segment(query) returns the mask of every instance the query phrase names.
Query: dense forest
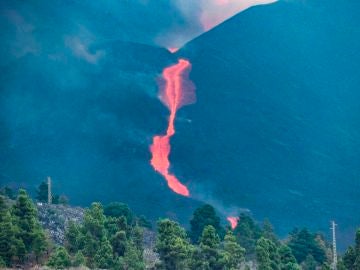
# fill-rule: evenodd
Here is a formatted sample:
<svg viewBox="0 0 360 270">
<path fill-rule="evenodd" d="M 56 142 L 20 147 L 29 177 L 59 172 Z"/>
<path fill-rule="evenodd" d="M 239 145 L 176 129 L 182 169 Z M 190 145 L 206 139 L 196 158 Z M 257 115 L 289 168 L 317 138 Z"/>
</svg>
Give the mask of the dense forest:
<svg viewBox="0 0 360 270">
<path fill-rule="evenodd" d="M 47 202 L 47 186 L 43 182 L 38 188 L 36 198 L 32 199 L 25 190 L 21 189 L 17 192 L 7 187 L 1 189 L 0 202 L 0 268 L 30 268 L 35 265 L 53 269 L 62 269 L 83 266 L 92 269 L 166 269 L 170 270 L 183 269 L 234 269 L 284 270 L 289 269 L 334 269 L 332 265 L 332 247 L 322 234 L 312 232 L 305 228 L 300 229 L 296 228 L 284 239 L 279 239 L 275 234 L 272 226 L 268 219 L 259 224 L 250 215 L 240 214 L 237 226 L 233 229 L 222 226 L 221 220 L 213 206 L 206 204 L 196 209 L 190 222 L 188 231 L 177 222 L 166 218 L 158 220 L 155 226 L 144 218 L 133 213 L 126 204 L 115 202 L 104 206 L 100 203 L 96 202 L 86 209 L 81 222 L 67 222 L 64 242 L 60 244 L 54 242 L 46 229 L 39 222 L 37 207 Z M 360 228 L 356 233 L 354 246 L 350 246 L 338 260 L 337 269 L 360 270 Z M 144 242 L 144 232 L 153 232 L 156 236 L 152 252 L 156 256 L 149 256 L 149 250 Z M 54 204 L 68 204 L 68 199 L 64 196 L 55 196 Z"/>
</svg>

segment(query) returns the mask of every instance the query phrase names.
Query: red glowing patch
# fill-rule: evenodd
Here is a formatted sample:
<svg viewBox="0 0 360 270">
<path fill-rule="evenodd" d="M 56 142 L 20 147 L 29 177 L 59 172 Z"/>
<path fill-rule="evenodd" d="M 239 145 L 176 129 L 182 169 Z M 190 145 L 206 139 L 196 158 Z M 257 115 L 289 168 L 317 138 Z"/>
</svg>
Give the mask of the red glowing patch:
<svg viewBox="0 0 360 270">
<path fill-rule="evenodd" d="M 174 53 L 178 51 L 180 49 L 176 47 L 171 47 L 167 49 L 169 50 L 168 51 L 172 53 Z"/>
<path fill-rule="evenodd" d="M 169 172 L 170 163 L 169 156 L 171 148 L 170 143 L 170 139 L 175 133 L 174 122 L 177 110 L 182 106 L 189 104 L 195 101 L 195 97 L 194 88 L 190 81 L 187 80 L 188 72 L 191 66 L 190 62 L 181 58 L 178 63 L 164 69 L 163 72 L 164 86 L 160 88 L 160 100 L 169 108 L 170 112 L 169 120 L 166 134 L 161 136 L 158 135 L 153 137 L 153 142 L 150 149 L 152 157 L 150 162 L 153 168 L 165 178 L 170 189 L 179 194 L 185 196 L 189 196 L 190 194 L 188 188 L 177 179 L 177 177 Z"/>
<path fill-rule="evenodd" d="M 239 217 L 236 217 L 231 216 L 227 217 L 227 219 L 229 222 L 232 229 L 235 229 L 238 223 L 239 219 Z"/>
</svg>

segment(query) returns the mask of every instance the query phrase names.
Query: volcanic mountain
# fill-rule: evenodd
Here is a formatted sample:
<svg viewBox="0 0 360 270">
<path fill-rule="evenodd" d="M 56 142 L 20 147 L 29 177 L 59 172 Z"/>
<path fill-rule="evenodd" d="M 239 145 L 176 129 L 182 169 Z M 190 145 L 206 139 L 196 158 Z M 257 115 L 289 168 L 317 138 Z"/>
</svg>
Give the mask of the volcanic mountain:
<svg viewBox="0 0 360 270">
<path fill-rule="evenodd" d="M 26 187 L 32 191 L 48 174 L 53 177 L 54 189 L 68 195 L 72 203 L 85 205 L 92 201 L 123 201 L 140 214 L 153 218 L 167 215 L 185 222 L 200 201 L 211 202 L 224 213 L 247 207 L 259 220 L 267 216 L 274 223 L 279 233 L 283 234 L 296 225 L 327 231 L 330 218 L 336 220 L 343 240 L 360 222 L 359 183 L 360 169 L 360 108 L 359 103 L 360 63 L 359 2 L 343 0 L 319 4 L 314 1 L 282 1 L 272 5 L 250 8 L 190 42 L 174 55 L 159 47 L 121 41 L 97 41 L 75 34 L 59 39 L 57 35 L 45 45 L 30 47 L 32 39 L 39 38 L 39 32 L 34 32 L 34 38 L 28 35 L 20 36 L 29 45 L 23 55 L 7 59 L 0 65 L 0 138 L 1 136 L 0 183 Z M 175 121 L 176 133 L 171 139 L 170 169 L 190 190 L 191 198 L 182 197 L 169 190 L 162 176 L 152 169 L 150 147 L 154 135 L 163 134 L 168 124 L 169 111 L 158 98 L 158 79 L 164 68 L 176 63 L 180 57 L 188 60 L 193 65 L 189 76 L 196 86 L 197 103 L 178 110 Z M 1 49 L 1 55 L 8 55 L 7 47 L 17 47 L 7 42 Z M 62 36 L 71 27 L 67 26 L 58 34 Z M 22 24 L 24 28 L 31 32 L 31 25 Z"/>
<path fill-rule="evenodd" d="M 185 116 L 191 117 L 192 125 L 179 130 L 182 134 L 174 139 L 173 163 L 175 168 L 181 168 L 185 179 L 192 179 L 201 193 L 205 188 L 218 200 L 229 206 L 239 206 L 249 208 L 258 218 L 269 217 L 283 233 L 290 227 L 305 226 L 327 231 L 331 219 L 336 219 L 343 236 L 351 226 L 360 224 L 359 182 L 360 170 L 360 50 L 360 28 L 359 3 L 355 1 L 329 1 L 320 4 L 315 1 L 281 1 L 275 4 L 252 8 L 241 13 L 187 44 L 178 54 L 191 60 L 193 67 L 190 77 L 197 87 L 197 105 L 186 108 Z"/>
</svg>

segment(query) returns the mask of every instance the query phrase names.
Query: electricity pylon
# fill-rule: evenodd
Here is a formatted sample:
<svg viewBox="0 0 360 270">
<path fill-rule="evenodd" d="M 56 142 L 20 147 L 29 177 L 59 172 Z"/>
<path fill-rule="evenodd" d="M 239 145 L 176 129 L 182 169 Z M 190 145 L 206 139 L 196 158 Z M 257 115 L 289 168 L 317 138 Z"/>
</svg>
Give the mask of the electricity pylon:
<svg viewBox="0 0 360 270">
<path fill-rule="evenodd" d="M 336 228 L 337 224 L 335 224 L 335 221 L 331 221 L 332 238 L 333 252 L 333 256 L 332 269 L 335 270 L 337 269 L 337 258 L 336 241 Z"/>
<path fill-rule="evenodd" d="M 47 177 L 48 191 L 48 204 L 52 204 L 52 200 L 51 185 L 51 178 L 49 177 Z"/>
</svg>

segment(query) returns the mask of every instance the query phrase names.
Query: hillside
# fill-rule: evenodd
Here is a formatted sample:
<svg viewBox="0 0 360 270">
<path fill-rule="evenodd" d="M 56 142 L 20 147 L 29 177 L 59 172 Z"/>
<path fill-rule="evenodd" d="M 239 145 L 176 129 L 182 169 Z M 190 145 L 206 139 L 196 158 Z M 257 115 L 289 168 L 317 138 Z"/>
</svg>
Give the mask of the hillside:
<svg viewBox="0 0 360 270">
<path fill-rule="evenodd" d="M 86 48 L 88 54 L 78 56 L 71 48 L 66 48 L 62 54 L 56 55 L 41 54 L 37 55 L 30 54 L 15 60 L 2 67 L 0 78 L 1 96 L 0 95 L 1 111 L 0 121 L 4 127 L 0 133 L 2 151 L 7 154 L 1 156 L 0 179 L 2 185 L 22 186 L 32 191 L 39 180 L 49 174 L 54 180 L 54 189 L 69 195 L 73 204 L 86 205 L 95 200 L 105 202 L 117 200 L 125 201 L 138 212 L 154 218 L 161 216 L 170 216 L 183 220 L 187 219 L 198 202 L 181 198 L 169 191 L 163 178 L 151 169 L 149 147 L 153 135 L 161 133 L 166 124 L 167 111 L 158 99 L 157 79 L 163 68 L 177 59 L 165 49 L 136 43 L 113 41 L 93 44 Z"/>
<path fill-rule="evenodd" d="M 124 203 L 114 202 L 104 206 L 96 201 L 90 207 L 84 208 L 43 203 L 38 201 L 36 206 L 25 190 L 21 189 L 17 193 L 8 189 L 0 189 L 0 268 L 9 267 L 20 269 L 130 269 L 138 270 L 151 269 L 217 269 L 221 270 L 230 269 L 262 269 L 270 265 L 269 269 L 293 270 L 322 268 L 329 269 L 332 262 L 332 251 L 331 246 L 322 233 L 313 233 L 306 228 L 292 230 L 286 238 L 281 239 L 277 237 L 269 220 L 259 223 L 246 214 L 240 214 L 237 219 L 237 224 L 233 229 L 229 226 L 223 227 L 217 212 L 213 206 L 206 204 L 199 207 L 195 210 L 190 221 L 190 228 L 187 232 L 178 222 L 167 218 L 158 220 L 155 227 L 150 226 L 149 221 L 137 215 Z M 338 269 L 352 269 L 360 257 L 359 248 L 360 228 L 355 235 L 355 241 L 339 259 Z"/>
<path fill-rule="evenodd" d="M 355 1 L 316 3 L 312 1 L 280 1 L 276 4 L 252 8 L 241 13 L 192 41 L 179 51 L 177 55 L 189 58 L 193 66 L 190 76 L 197 88 L 197 105 L 184 109 L 184 115 L 192 120 L 192 127 L 180 127 L 181 137 L 175 138 L 174 166 L 181 169 L 186 179 L 192 179 L 195 188 L 199 185 L 199 194 L 208 189 L 214 200 L 222 201 L 225 205 L 249 208 L 258 218 L 269 216 L 281 230 L 294 226 L 305 225 L 328 232 L 329 220 L 334 219 L 338 221 L 341 236 L 345 241 L 360 221 L 358 197 L 360 168 L 360 112 L 358 87 L 360 82 L 360 32 L 358 26 L 360 22 L 359 3 Z"/>
</svg>

